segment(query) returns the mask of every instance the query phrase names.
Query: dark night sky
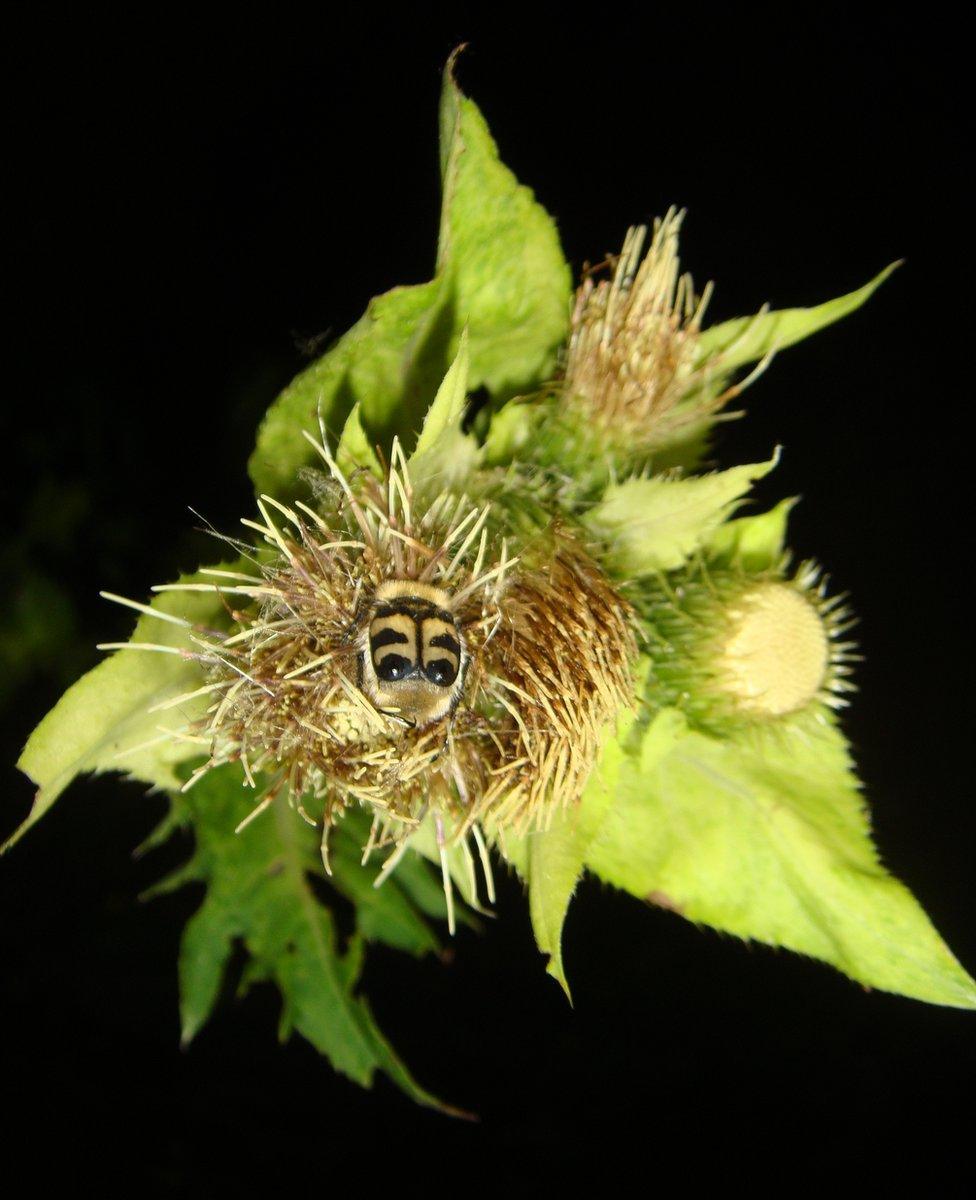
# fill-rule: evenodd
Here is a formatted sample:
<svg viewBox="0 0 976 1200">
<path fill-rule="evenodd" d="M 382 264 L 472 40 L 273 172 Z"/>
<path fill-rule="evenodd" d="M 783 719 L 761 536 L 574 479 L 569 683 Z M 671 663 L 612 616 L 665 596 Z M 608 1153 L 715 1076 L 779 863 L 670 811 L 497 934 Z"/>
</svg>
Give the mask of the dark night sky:
<svg viewBox="0 0 976 1200">
<path fill-rule="evenodd" d="M 747 397 L 749 419 L 725 427 L 717 452 L 724 465 L 761 459 L 782 442 L 784 461 L 758 491 L 762 502 L 801 492 L 791 534 L 797 554 L 818 556 L 861 613 L 861 691 L 848 718 L 885 862 L 912 887 L 962 961 L 976 970 L 969 626 L 963 578 L 968 450 L 957 427 L 970 385 L 966 358 L 972 203 L 962 125 L 964 60 L 945 21 L 859 23 L 837 12 L 774 27 L 743 15 L 729 27 L 621 6 L 574 22 L 465 19 L 430 9 L 422 24 L 383 13 L 342 25 L 270 17 L 220 25 L 182 18 L 41 24 L 16 32 L 7 157 L 9 288 L 7 530 L 2 562 L 12 606 L 63 605 L 65 620 L 2 680 L 7 762 L 65 683 L 96 660 L 94 642 L 123 635 L 128 620 L 96 597 L 99 587 L 134 596 L 211 553 L 186 505 L 228 530 L 252 508 L 245 463 L 262 410 L 303 364 L 301 340 L 346 329 L 374 293 L 430 277 L 437 229 L 436 107 L 442 63 L 456 42 L 469 40 L 460 83 L 481 104 L 506 161 L 556 216 L 573 266 L 616 249 L 628 224 L 685 205 L 684 262 L 700 282 L 716 279 L 713 321 L 773 305 L 809 304 L 854 289 L 895 257 L 908 262 L 860 314 L 779 358 Z M 395 1178 L 401 1157 L 430 1185 L 450 1186 L 456 1156 L 503 1181 L 519 1153 L 619 1170 L 685 1164 L 688 1139 L 752 1178 L 782 1149 L 806 1170 L 855 1156 L 866 1173 L 919 1156 L 952 1168 L 970 1122 L 976 1017 L 861 990 L 817 964 L 706 932 L 586 882 L 565 931 L 575 1012 L 543 973 L 516 885 L 504 888 L 497 920 L 483 936 L 460 936 L 450 966 L 376 951 L 365 984 L 384 1029 L 427 1086 L 483 1114 L 476 1128 L 413 1110 L 383 1081 L 371 1096 L 336 1078 L 304 1044 L 276 1047 L 274 995 L 230 1000 L 190 1052 L 178 1049 L 175 959 L 180 926 L 199 899 L 193 892 L 140 906 L 134 896 L 181 855 L 178 848 L 135 863 L 130 852 L 163 811 L 137 787 L 104 780 L 79 783 L 0 868 L 5 974 L 5 1083 L 20 1107 L 7 1132 L 24 1151 L 69 1148 L 86 1177 L 119 1177 L 123 1158 L 137 1156 L 132 1195 L 211 1195 L 240 1175 L 257 1187 L 294 1163 L 316 1187 L 331 1156 Z M 11 829 L 29 805 L 30 785 L 12 772 L 4 791 L 3 830 Z"/>
</svg>

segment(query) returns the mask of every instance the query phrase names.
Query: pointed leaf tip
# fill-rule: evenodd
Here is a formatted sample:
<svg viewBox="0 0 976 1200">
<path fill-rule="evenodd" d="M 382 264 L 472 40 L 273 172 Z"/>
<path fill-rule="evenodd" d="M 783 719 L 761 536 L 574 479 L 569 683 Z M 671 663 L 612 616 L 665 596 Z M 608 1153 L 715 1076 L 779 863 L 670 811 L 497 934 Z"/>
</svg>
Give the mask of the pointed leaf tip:
<svg viewBox="0 0 976 1200">
<path fill-rule="evenodd" d="M 887 266 L 865 285 L 848 294 L 813 307 L 776 310 L 764 310 L 753 316 L 737 318 L 703 330 L 699 338 L 697 366 L 710 362 L 723 374 L 758 360 L 798 342 L 854 312 L 861 307 L 905 260 L 897 260 Z"/>
<path fill-rule="evenodd" d="M 38 785 L 31 813 L 2 847 L 9 849 L 47 812 L 79 773 L 114 771 L 157 787 L 179 787 L 176 765 L 200 754 L 198 746 L 165 734 L 166 729 L 179 730 L 207 707 L 205 699 L 188 697 L 184 703 L 155 712 L 164 702 L 194 691 L 203 680 L 201 666 L 190 656 L 165 650 L 190 650 L 191 626 L 223 627 L 229 621 L 216 588 L 211 592 L 160 592 L 149 605 L 124 601 L 141 614 L 129 641 L 158 644 L 165 652 L 136 654 L 119 648 L 70 687 L 32 733 L 16 765 Z M 214 583 L 212 577 L 198 573 L 181 577 L 179 583 Z"/>
<path fill-rule="evenodd" d="M 519 838 L 508 836 L 498 844 L 508 862 L 516 869 L 528 885 L 530 916 L 538 948 L 547 958 L 546 972 L 559 983 L 571 1006 L 573 1000 L 564 965 L 562 946 L 563 928 L 570 903 L 582 876 L 588 850 L 614 797 L 625 758 L 624 746 L 635 721 L 635 713 L 623 714 L 615 728 L 606 728 L 600 757 L 578 806 L 559 813 L 546 830 L 533 832 Z"/>
<path fill-rule="evenodd" d="M 644 736 L 641 750 L 621 777 L 618 796 L 589 849 L 586 865 L 602 878 L 642 898 L 664 894 L 689 919 L 741 937 L 780 946 L 827 961 L 861 984 L 958 1009 L 976 1007 L 976 985 L 956 960 L 907 888 L 883 869 L 871 841 L 867 817 L 844 737 L 828 718 L 808 713 L 720 740 L 695 731 L 663 709 Z M 658 743 L 645 757 L 644 748 L 651 741 Z"/>
<path fill-rule="evenodd" d="M 362 938 L 354 937 L 343 952 L 331 912 L 317 898 L 309 876 L 321 874 L 318 835 L 281 802 L 239 835 L 233 832 L 252 809 L 253 795 L 244 786 L 241 771 L 225 766 L 206 774 L 185 798 L 198 842 L 194 858 L 208 884 L 205 898 L 184 931 L 180 957 L 180 988 L 183 1041 L 189 1042 L 208 1019 L 216 1003 L 234 945 L 242 941 L 252 959 L 251 978 L 273 980 L 283 996 L 282 1032 L 298 1031 L 341 1072 L 362 1086 L 370 1086 L 377 1070 L 382 1070 L 416 1102 L 452 1113 L 456 1112 L 419 1086 L 382 1036 L 365 1002 L 355 994 L 362 954 Z"/>
<path fill-rule="evenodd" d="M 301 435 L 319 412 L 334 437 L 358 401 L 369 440 L 387 446 L 395 434 L 409 446 L 431 399 L 455 355 L 463 326 L 469 326 L 469 389 L 485 386 L 496 400 L 532 389 L 552 372 L 569 324 L 571 278 L 552 218 L 500 160 L 496 145 L 476 104 L 459 90 L 453 72 L 460 46 L 447 62 L 440 104 L 441 161 L 443 188 L 435 277 L 427 283 L 390 290 L 371 301 L 364 316 L 317 361 L 299 375 L 267 410 L 248 468 L 257 489 L 286 499 L 300 489 L 299 470 L 313 461 L 313 452 Z"/>
<path fill-rule="evenodd" d="M 780 452 L 778 446 L 768 462 L 744 465 L 708 475 L 680 478 L 661 476 L 634 478 L 607 488 L 603 498 L 586 517 L 589 529 L 606 543 L 608 560 L 616 571 L 633 577 L 679 568 L 717 530 L 752 484 L 773 470 L 779 460 Z"/>
</svg>

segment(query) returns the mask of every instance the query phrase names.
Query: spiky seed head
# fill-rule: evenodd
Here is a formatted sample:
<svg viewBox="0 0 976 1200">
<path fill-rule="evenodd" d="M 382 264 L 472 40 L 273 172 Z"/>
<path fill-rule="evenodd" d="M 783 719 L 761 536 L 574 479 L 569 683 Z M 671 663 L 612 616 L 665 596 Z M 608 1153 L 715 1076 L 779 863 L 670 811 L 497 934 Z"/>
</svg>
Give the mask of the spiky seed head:
<svg viewBox="0 0 976 1200">
<path fill-rule="evenodd" d="M 347 480 L 323 446 L 333 476 L 320 489 L 318 510 L 261 499 L 262 522 L 244 522 L 262 533 L 268 551 L 222 593 L 235 602 L 236 633 L 204 643 L 215 696 L 203 730 L 212 743 L 211 758 L 198 774 L 221 763 L 239 760 L 249 781 L 267 780 L 260 810 L 282 791 L 308 820 L 322 820 L 326 831 L 352 803 L 368 807 L 375 816 L 371 846 L 401 845 L 429 812 L 458 839 L 482 823 L 494 829 L 544 827 L 554 811 L 578 798 L 594 761 L 601 733 L 633 696 L 631 673 L 636 651 L 633 614 L 574 535 L 556 526 L 534 530 L 517 558 L 489 506 L 448 492 L 424 501 L 413 495 L 407 463 L 397 452 L 384 480 L 362 470 Z M 401 691 L 388 655 L 396 649 L 410 686 Z"/>
<path fill-rule="evenodd" d="M 510 559 L 502 546 L 501 561 L 488 561 L 487 511 L 462 497 L 441 496 L 422 511 L 416 511 L 403 465 L 381 482 L 367 472 L 323 489 L 319 510 L 280 507 L 265 497 L 261 505 L 264 524 L 253 523 L 273 551 L 250 586 L 239 589 L 255 603 L 238 614 L 239 633 L 213 649 L 212 675 L 226 690 L 211 712 L 208 731 L 213 740 L 212 764 L 240 759 L 248 776 L 270 776 L 301 808 L 325 809 L 325 823 L 334 822 L 349 803 L 364 802 L 406 831 L 417 825 L 427 807 L 446 798 L 452 787 L 450 756 L 444 755 L 453 713 L 439 703 L 428 721 L 419 700 L 439 687 L 414 671 L 406 692 L 398 693 L 391 683 L 380 700 L 364 675 L 371 670 L 376 618 L 407 593 L 436 609 L 430 596 L 451 595 L 451 612 L 427 633 L 431 639 L 459 629 L 466 659 L 477 650 L 497 616 Z M 415 631 L 424 629 L 424 612 L 404 617 L 414 657 L 418 654 Z M 406 586 L 399 592 L 389 586 L 397 581 Z"/>
<path fill-rule="evenodd" d="M 596 758 L 602 734 L 622 710 L 633 703 L 633 667 L 637 652 L 633 611 L 582 547 L 570 534 L 557 531 L 544 551 L 525 556 L 503 600 L 501 625 L 481 658 L 479 684 L 483 694 L 473 701 L 487 723 L 481 758 L 489 764 L 489 782 L 481 800 L 483 819 L 490 831 L 512 826 L 518 832 L 547 827 L 554 813 L 579 798 Z"/>
<path fill-rule="evenodd" d="M 679 705 L 700 726 L 717 732 L 752 723 L 767 722 L 819 706 L 835 708 L 845 704 L 855 645 L 841 636 L 853 623 L 841 597 L 828 597 L 826 582 L 816 564 L 806 562 L 791 576 L 782 568 L 755 575 L 735 569 L 716 569 L 697 564 L 667 580 L 645 586 L 639 605 L 648 625 L 653 691 L 661 703 Z"/>
</svg>

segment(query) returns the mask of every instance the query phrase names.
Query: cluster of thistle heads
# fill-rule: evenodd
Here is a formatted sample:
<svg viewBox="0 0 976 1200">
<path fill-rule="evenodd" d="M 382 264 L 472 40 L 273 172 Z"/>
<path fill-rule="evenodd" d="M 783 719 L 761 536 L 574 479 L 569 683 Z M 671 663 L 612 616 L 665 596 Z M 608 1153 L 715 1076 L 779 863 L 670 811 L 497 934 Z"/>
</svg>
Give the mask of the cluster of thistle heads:
<svg viewBox="0 0 976 1200">
<path fill-rule="evenodd" d="M 425 819 L 433 822 L 440 848 L 457 843 L 480 854 L 491 899 L 488 844 L 547 827 L 554 814 L 579 802 L 604 738 L 634 705 L 678 704 L 692 722 L 711 730 L 780 719 L 805 708 L 842 703 L 851 645 L 838 640 L 847 618 L 809 563 L 791 574 L 785 560 L 758 573 L 696 560 L 681 571 L 634 583 L 621 575 L 580 519 L 599 481 L 644 473 L 659 447 L 699 435 L 745 384 L 717 383 L 696 352 L 705 302 L 679 270 L 676 249 L 680 214 L 656 222 L 648 252 L 642 257 L 646 230 L 631 230 L 620 256 L 585 276 L 576 296 L 570 336 L 556 382 L 531 401 L 542 415 L 536 436 L 504 467 L 477 466 L 460 481 L 417 480 L 398 441 L 371 466 L 340 465 L 322 429 L 312 441 L 322 462 L 313 479 L 314 504 L 259 500 L 261 520 L 243 522 L 259 535 L 258 545 L 234 542 L 242 561 L 210 574 L 214 582 L 172 586 L 220 591 L 233 624 L 227 632 L 203 631 L 197 639 L 210 711 L 185 734 L 205 741 L 210 755 L 186 786 L 220 764 L 238 762 L 255 793 L 254 818 L 283 795 L 310 822 L 320 826 L 327 870 L 329 832 L 351 806 L 362 806 L 374 817 L 364 855 L 386 849 L 385 878 Z"/>
</svg>

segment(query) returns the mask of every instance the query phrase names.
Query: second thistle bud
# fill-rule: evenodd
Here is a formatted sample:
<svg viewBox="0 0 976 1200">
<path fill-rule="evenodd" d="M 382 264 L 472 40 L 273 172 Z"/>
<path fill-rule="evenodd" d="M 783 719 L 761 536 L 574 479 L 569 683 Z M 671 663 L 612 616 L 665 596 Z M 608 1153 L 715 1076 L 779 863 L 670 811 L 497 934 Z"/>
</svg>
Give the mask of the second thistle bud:
<svg viewBox="0 0 976 1200">
<path fill-rule="evenodd" d="M 844 704 L 854 643 L 840 639 L 852 622 L 841 597 L 829 597 L 818 568 L 807 562 L 792 577 L 776 571 L 753 575 L 734 569 L 708 569 L 697 566 L 665 582 L 646 586 L 640 605 L 650 634 L 651 692 L 656 703 L 680 706 L 698 726 L 720 733 L 749 724 L 769 722 L 822 705 L 833 708 Z"/>
</svg>

